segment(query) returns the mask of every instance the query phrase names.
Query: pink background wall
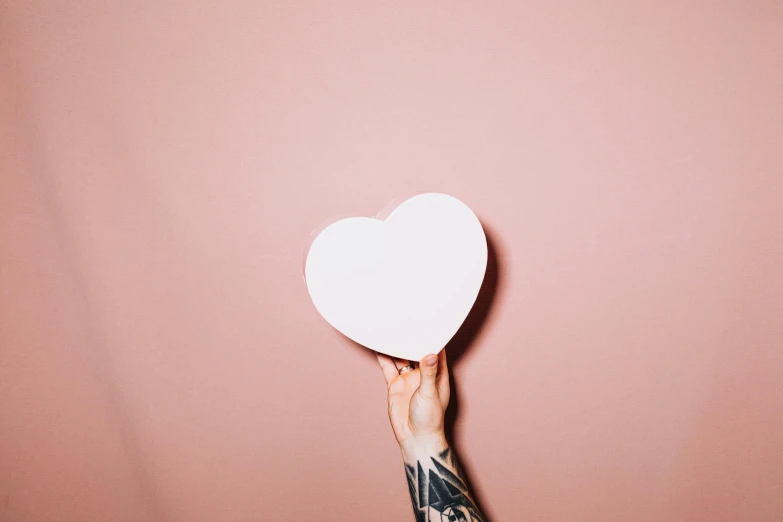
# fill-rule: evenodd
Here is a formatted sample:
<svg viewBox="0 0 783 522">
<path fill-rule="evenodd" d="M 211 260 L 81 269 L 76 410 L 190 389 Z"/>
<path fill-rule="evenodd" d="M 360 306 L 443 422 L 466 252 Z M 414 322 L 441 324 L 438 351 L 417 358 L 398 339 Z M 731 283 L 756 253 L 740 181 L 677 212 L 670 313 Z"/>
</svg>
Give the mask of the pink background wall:
<svg viewBox="0 0 783 522">
<path fill-rule="evenodd" d="M 386 417 L 383 381 L 372 355 L 336 334 L 313 310 L 302 282 L 301 259 L 310 232 L 326 219 L 348 213 L 373 215 L 392 199 L 426 191 L 444 191 L 465 200 L 482 218 L 492 239 L 496 267 L 476 320 L 451 353 L 457 385 L 455 440 L 482 503 L 493 521 L 775 521 L 783 519 L 783 11 L 779 1 L 610 2 L 258 2 L 4 1 L 0 19 L 0 521 L 412 521 L 403 469 Z"/>
</svg>

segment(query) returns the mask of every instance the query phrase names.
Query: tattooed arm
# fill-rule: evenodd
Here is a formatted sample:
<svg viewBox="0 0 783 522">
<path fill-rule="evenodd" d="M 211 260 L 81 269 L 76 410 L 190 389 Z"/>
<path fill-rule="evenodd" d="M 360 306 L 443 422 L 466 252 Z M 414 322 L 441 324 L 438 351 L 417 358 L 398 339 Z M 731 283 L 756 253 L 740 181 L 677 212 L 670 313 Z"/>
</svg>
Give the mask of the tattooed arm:
<svg viewBox="0 0 783 522">
<path fill-rule="evenodd" d="M 413 456 L 404 456 L 408 484 L 416 522 L 485 522 L 484 518 L 471 498 L 466 482 L 450 449 L 447 448 L 436 454 L 431 449 L 420 452 Z"/>
<path fill-rule="evenodd" d="M 403 457 L 416 522 L 486 522 L 475 504 L 453 453 L 449 448 L 444 433 L 444 416 L 450 393 L 447 363 L 444 348 L 438 356 L 427 355 L 416 368 L 409 362 L 377 354 L 388 388 L 389 417 Z"/>
</svg>

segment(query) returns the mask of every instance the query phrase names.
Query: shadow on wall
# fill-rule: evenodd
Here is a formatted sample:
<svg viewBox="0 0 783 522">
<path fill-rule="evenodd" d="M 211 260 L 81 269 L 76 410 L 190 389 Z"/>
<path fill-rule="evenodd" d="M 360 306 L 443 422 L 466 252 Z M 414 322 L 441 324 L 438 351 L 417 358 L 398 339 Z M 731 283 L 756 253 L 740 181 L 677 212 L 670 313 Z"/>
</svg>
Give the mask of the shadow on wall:
<svg viewBox="0 0 783 522">
<path fill-rule="evenodd" d="M 487 261 L 487 266 L 483 282 L 473 307 L 460 328 L 446 346 L 450 365 L 456 364 L 462 356 L 472 349 L 491 312 L 501 278 L 501 273 L 496 242 L 490 230 L 486 225 L 482 224 L 486 235 L 488 252 Z"/>
<path fill-rule="evenodd" d="M 486 236 L 488 250 L 487 267 L 484 279 L 475 303 L 463 324 L 446 347 L 450 367 L 454 367 L 467 352 L 473 348 L 492 311 L 498 289 L 503 279 L 501 264 L 499 257 L 497 243 L 488 227 L 482 222 Z M 445 431 L 452 449 L 456 454 L 468 483 L 472 491 L 475 502 L 488 521 L 493 519 L 482 500 L 483 495 L 476 481 L 472 480 L 472 473 L 460 451 L 459 432 L 456 428 L 459 415 L 459 400 L 460 390 L 454 379 L 454 372 L 450 374 L 451 396 L 445 419 Z"/>
</svg>

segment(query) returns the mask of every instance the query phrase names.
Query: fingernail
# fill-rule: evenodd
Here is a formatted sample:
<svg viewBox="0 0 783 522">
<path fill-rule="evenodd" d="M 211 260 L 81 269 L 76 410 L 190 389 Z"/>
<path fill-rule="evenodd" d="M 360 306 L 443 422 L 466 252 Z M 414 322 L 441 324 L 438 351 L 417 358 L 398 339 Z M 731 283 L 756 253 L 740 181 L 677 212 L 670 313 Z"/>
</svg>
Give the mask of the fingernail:
<svg viewBox="0 0 783 522">
<path fill-rule="evenodd" d="M 436 365 L 438 360 L 436 355 L 430 355 L 426 357 L 425 362 L 426 365 L 432 367 Z"/>
</svg>

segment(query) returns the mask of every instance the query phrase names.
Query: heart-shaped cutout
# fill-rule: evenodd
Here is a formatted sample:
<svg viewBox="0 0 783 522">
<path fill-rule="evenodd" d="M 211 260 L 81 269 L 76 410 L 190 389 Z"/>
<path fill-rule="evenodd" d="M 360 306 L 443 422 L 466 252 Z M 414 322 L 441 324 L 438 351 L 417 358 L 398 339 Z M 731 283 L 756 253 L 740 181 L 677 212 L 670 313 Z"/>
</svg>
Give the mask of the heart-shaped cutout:
<svg viewBox="0 0 783 522">
<path fill-rule="evenodd" d="M 382 353 L 417 362 L 425 355 L 439 352 L 459 329 L 473 305 L 480 289 L 487 265 L 487 243 L 481 224 L 469 207 L 454 197 L 438 193 L 428 193 L 415 196 L 401 203 L 384 219 L 365 217 L 351 217 L 334 222 L 319 233 L 310 246 L 305 263 L 305 278 L 309 294 L 317 310 L 338 331 L 360 344 Z"/>
</svg>

